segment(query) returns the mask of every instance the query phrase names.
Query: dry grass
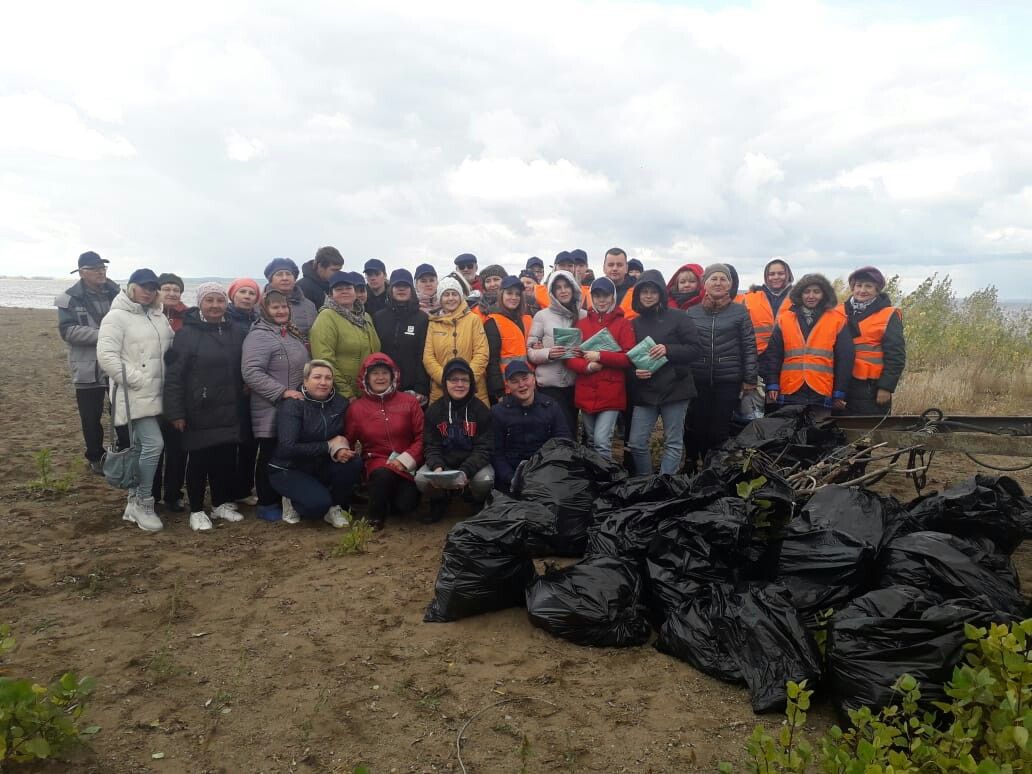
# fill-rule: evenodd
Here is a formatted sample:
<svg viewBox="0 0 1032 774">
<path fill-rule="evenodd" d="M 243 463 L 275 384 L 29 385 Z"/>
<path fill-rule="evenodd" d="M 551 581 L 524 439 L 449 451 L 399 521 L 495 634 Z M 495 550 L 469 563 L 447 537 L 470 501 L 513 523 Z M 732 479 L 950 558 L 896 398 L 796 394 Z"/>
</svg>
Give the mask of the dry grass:
<svg viewBox="0 0 1032 774">
<path fill-rule="evenodd" d="M 893 400 L 893 414 L 919 414 L 929 408 L 936 407 L 948 413 L 975 415 L 981 414 L 1018 415 L 1029 413 L 1029 404 L 1032 399 L 1032 365 L 1009 371 L 1002 371 L 985 363 L 967 362 L 948 365 L 941 369 L 907 370 Z"/>
</svg>

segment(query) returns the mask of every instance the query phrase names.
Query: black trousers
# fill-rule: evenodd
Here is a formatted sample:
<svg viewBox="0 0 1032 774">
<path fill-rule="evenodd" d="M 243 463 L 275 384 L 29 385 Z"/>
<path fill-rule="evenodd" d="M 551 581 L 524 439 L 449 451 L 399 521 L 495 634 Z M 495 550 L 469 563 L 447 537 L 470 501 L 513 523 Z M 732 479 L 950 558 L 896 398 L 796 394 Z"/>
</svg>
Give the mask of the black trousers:
<svg viewBox="0 0 1032 774">
<path fill-rule="evenodd" d="M 185 476 L 187 456 L 182 443 L 182 433 L 174 428 L 171 424 L 164 419 L 160 419 L 160 428 L 164 443 L 164 447 L 156 473 L 152 490 L 152 495 L 156 500 L 160 500 L 170 505 L 181 499 Z"/>
<path fill-rule="evenodd" d="M 876 403 L 877 389 L 877 380 L 864 380 L 851 378 L 847 391 L 846 401 L 847 407 L 845 411 L 834 413 L 845 415 L 859 415 L 884 416 L 891 413 L 891 401 L 883 406 Z"/>
<path fill-rule="evenodd" d="M 414 511 L 419 506 L 420 494 L 414 482 L 394 472 L 384 466 L 372 472 L 368 478 L 368 513 L 371 521 L 382 521 L 390 514 L 399 515 Z"/>
<path fill-rule="evenodd" d="M 576 439 L 578 432 L 578 411 L 575 405 L 574 398 L 574 386 L 562 388 L 558 387 L 538 387 L 537 390 L 543 394 L 555 400 L 559 405 L 567 422 L 568 427 L 572 438 Z"/>
<path fill-rule="evenodd" d="M 280 493 L 275 490 L 271 484 L 268 464 L 274 454 L 277 444 L 277 438 L 261 438 L 256 440 L 257 448 L 257 459 L 254 469 L 254 486 L 258 501 L 258 505 L 272 505 L 278 503 L 281 498 Z"/>
<path fill-rule="evenodd" d="M 186 486 L 191 512 L 203 511 L 205 489 L 210 486 L 211 494 L 211 504 L 213 508 L 233 500 L 233 490 L 236 465 L 236 444 L 223 444 L 189 452 L 186 470 Z"/>
<path fill-rule="evenodd" d="M 692 400 L 687 416 L 685 435 L 685 464 L 687 469 L 692 470 L 699 460 L 704 461 L 707 453 L 723 444 L 729 437 L 733 413 L 740 403 L 741 383 L 719 383 L 711 385 L 696 384 L 697 396 Z"/>
<path fill-rule="evenodd" d="M 85 444 L 85 458 L 91 462 L 100 460 L 104 454 L 105 432 L 103 422 L 107 391 L 105 386 L 75 390 L 77 407 L 80 419 L 82 433 Z M 129 444 L 128 426 L 116 427 L 116 435 L 119 448 L 126 448 Z"/>
<path fill-rule="evenodd" d="M 256 484 L 256 460 L 258 452 L 258 440 L 251 440 L 237 445 L 236 466 L 233 497 L 234 500 L 243 499 L 250 495 Z"/>
</svg>

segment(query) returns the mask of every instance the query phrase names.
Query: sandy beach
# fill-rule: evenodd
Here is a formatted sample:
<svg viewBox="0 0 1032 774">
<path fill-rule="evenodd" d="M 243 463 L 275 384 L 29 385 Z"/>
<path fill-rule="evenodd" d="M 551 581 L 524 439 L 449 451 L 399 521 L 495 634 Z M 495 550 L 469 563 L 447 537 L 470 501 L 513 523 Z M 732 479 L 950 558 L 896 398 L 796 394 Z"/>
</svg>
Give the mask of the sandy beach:
<svg viewBox="0 0 1032 774">
<path fill-rule="evenodd" d="M 359 556 L 332 556 L 339 535 L 323 523 L 292 526 L 257 521 L 248 507 L 242 524 L 220 524 L 208 535 L 191 532 L 185 514 L 166 516 L 164 532 L 148 535 L 120 519 L 125 496 L 82 470 L 81 440 L 75 406 L 54 311 L 0 308 L 0 346 L 6 357 L 0 376 L 3 464 L 0 468 L 0 621 L 10 623 L 20 646 L 5 658 L 4 674 L 48 681 L 68 669 L 96 677 L 98 687 L 85 718 L 102 729 L 69 763 L 53 763 L 39 771 L 350 772 L 362 762 L 374 773 L 456 771 L 455 735 L 470 716 L 495 702 L 526 696 L 548 700 L 511 703 L 485 710 L 466 730 L 462 757 L 471 771 L 557 771 L 657 772 L 713 770 L 715 760 L 740 760 L 746 738 L 757 721 L 775 725 L 779 718 L 753 716 L 746 689 L 722 684 L 647 646 L 628 650 L 591 650 L 557 640 L 530 625 L 523 610 L 514 609 L 449 624 L 422 624 L 448 528 L 469 513 L 463 505 L 440 525 L 394 520 Z M 45 499 L 31 494 L 26 486 L 36 475 L 32 452 L 52 448 L 57 473 L 78 470 L 69 493 Z M 937 455 L 929 489 L 974 474 L 975 466 L 959 456 Z M 1032 551 L 1026 546 L 1014 557 L 1026 587 L 1032 578 Z M 877 488 L 906 500 L 914 495 L 911 483 L 899 478 Z M 832 717 L 826 706 L 812 716 L 817 726 Z M 1016 474 L 1028 492 L 1032 475 Z"/>
</svg>

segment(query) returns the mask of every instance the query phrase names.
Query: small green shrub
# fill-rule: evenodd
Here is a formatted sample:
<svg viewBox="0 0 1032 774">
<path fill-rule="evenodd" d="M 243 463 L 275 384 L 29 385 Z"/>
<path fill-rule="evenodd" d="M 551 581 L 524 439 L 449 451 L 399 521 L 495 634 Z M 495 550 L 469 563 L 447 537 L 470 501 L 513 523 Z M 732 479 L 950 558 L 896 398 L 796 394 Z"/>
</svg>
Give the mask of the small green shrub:
<svg viewBox="0 0 1032 774">
<path fill-rule="evenodd" d="M 758 774 L 821 772 L 825 774 L 915 774 L 929 772 L 968 772 L 976 774 L 1013 774 L 1032 771 L 1032 745 L 1028 744 L 1032 721 L 1032 623 L 1032 618 L 1011 626 L 997 625 L 986 628 L 967 627 L 967 663 L 957 667 L 945 691 L 952 701 L 934 703 L 938 713 L 920 709 L 921 688 L 911 675 L 902 675 L 894 684 L 901 701 L 874 713 L 867 707 L 849 713 L 851 724 L 846 731 L 835 725 L 822 736 L 815 749 L 802 733 L 812 693 L 803 683 L 789 683 L 786 721 L 775 735 L 758 726 L 747 743 L 748 771 Z M 721 763 L 720 772 L 732 772 L 731 764 Z"/>
<path fill-rule="evenodd" d="M 341 557 L 365 552 L 367 544 L 373 537 L 374 531 L 371 525 L 363 518 L 352 522 L 349 528 L 340 538 L 330 554 L 334 557 Z"/>
<path fill-rule="evenodd" d="M 45 496 L 56 496 L 66 494 L 71 488 L 78 472 L 75 468 L 57 476 L 54 470 L 53 450 L 46 448 L 33 453 L 32 457 L 37 467 L 37 478 L 28 483 L 28 488 L 32 493 Z"/>
<path fill-rule="evenodd" d="M 52 758 L 63 753 L 79 742 L 81 736 L 96 733 L 99 729 L 95 727 L 80 728 L 78 722 L 85 709 L 85 701 L 94 690 L 93 678 L 80 678 L 69 671 L 49 686 L 39 685 L 30 680 L 0 677 L 0 762 L 25 762 Z M 0 653 L 10 650 L 15 643 L 7 626 L 0 626 Z"/>
</svg>

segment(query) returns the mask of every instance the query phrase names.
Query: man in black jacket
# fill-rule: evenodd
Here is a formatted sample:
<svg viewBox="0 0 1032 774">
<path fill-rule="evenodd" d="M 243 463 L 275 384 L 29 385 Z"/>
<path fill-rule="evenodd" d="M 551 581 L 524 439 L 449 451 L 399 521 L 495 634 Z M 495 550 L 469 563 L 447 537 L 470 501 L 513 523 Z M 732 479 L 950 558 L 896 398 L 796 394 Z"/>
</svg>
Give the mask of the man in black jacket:
<svg viewBox="0 0 1032 774">
<path fill-rule="evenodd" d="M 104 452 L 104 430 L 102 420 L 107 389 L 107 379 L 97 362 L 96 348 L 100 323 L 109 310 L 112 299 L 119 293 L 119 286 L 107 278 L 107 260 L 100 257 L 96 252 L 88 251 L 79 256 L 77 271 L 81 279 L 55 299 L 54 303 L 58 310 L 59 335 L 69 348 L 69 363 L 85 446 L 85 457 L 92 473 L 103 474 L 102 459 Z M 120 446 L 128 446 L 127 425 L 119 429 Z"/>
<path fill-rule="evenodd" d="M 430 390 L 429 379 L 422 360 L 428 325 L 428 315 L 419 309 L 419 303 L 415 296 L 412 275 L 407 269 L 396 269 L 391 275 L 386 306 L 372 316 L 381 345 L 381 350 L 393 359 L 401 373 L 400 390 L 414 394 L 422 406 L 426 406 Z"/>
<path fill-rule="evenodd" d="M 325 246 L 318 249 L 313 259 L 303 264 L 302 269 L 302 279 L 298 281 L 297 285 L 305 296 L 314 304 L 317 310 L 322 308 L 329 292 L 328 281 L 331 276 L 342 269 L 344 261 L 340 252 L 334 246 Z"/>
</svg>

